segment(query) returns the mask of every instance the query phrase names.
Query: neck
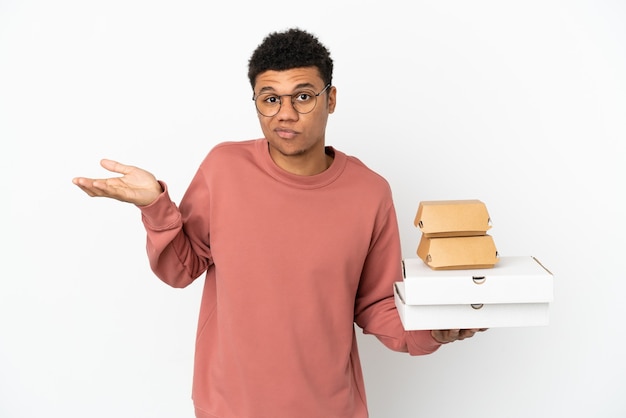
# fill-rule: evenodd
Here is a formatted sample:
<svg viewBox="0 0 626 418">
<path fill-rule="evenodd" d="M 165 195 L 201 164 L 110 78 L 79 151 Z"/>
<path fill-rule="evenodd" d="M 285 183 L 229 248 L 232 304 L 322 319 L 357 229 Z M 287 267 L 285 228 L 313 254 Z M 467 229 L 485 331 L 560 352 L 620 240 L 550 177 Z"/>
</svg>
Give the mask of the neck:
<svg viewBox="0 0 626 418">
<path fill-rule="evenodd" d="M 333 157 L 324 152 L 313 155 L 307 154 L 289 155 L 285 155 L 271 148 L 270 147 L 269 152 L 271 157 L 275 164 L 284 170 L 292 174 L 304 176 L 309 176 L 318 174 L 328 169 L 332 163 Z"/>
</svg>

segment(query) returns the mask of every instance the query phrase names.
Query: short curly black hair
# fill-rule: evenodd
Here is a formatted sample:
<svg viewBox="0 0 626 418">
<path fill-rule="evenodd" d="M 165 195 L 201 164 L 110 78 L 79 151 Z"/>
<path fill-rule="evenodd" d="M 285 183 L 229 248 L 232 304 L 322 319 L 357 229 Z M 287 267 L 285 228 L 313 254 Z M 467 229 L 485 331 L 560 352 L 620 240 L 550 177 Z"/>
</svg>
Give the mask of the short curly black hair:
<svg viewBox="0 0 626 418">
<path fill-rule="evenodd" d="M 248 77 L 251 85 L 254 90 L 257 75 L 268 70 L 281 71 L 304 67 L 317 67 L 321 77 L 325 84 L 332 84 L 333 62 L 328 49 L 312 34 L 298 28 L 292 28 L 281 32 L 273 32 L 266 36 L 262 42 L 255 50 L 249 60 L 248 67 Z"/>
</svg>

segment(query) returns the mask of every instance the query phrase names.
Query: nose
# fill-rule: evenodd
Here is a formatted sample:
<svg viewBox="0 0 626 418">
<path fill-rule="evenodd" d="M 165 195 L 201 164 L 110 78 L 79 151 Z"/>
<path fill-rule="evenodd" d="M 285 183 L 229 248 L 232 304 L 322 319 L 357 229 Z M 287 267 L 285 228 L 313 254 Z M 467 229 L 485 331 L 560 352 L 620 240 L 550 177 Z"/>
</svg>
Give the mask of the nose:
<svg viewBox="0 0 626 418">
<path fill-rule="evenodd" d="M 281 105 L 278 112 L 275 116 L 280 120 L 297 120 L 299 117 L 299 113 L 295 109 L 291 97 L 292 96 L 287 96 L 289 95 L 281 97 Z"/>
</svg>

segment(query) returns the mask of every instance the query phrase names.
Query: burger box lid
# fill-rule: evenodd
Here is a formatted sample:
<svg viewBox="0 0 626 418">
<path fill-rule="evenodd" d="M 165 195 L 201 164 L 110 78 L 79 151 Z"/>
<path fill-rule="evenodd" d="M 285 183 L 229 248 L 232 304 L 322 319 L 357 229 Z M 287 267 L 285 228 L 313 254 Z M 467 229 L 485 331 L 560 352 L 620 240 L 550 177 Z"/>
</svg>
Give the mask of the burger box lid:
<svg viewBox="0 0 626 418">
<path fill-rule="evenodd" d="M 451 237 L 439 237 L 433 238 L 422 235 L 417 250 L 417 254 L 430 268 L 435 270 L 454 269 L 486 268 L 494 266 L 498 261 L 498 253 L 493 239 L 490 235 Z"/>
<path fill-rule="evenodd" d="M 492 268 L 459 270 L 432 270 L 420 258 L 406 258 L 402 260 L 403 276 L 403 281 L 405 288 L 403 299 L 406 304 L 413 305 L 457 304 L 480 303 L 522 303 L 549 302 L 553 300 L 553 274 L 546 268 L 533 256 L 501 256 L 497 265 Z"/>
<path fill-rule="evenodd" d="M 467 200 L 443 200 L 423 201 L 419 203 L 418 210 L 413 224 L 420 229 L 423 235 L 430 237 L 484 235 L 491 227 L 491 221 L 485 204 L 481 201 L 477 199 L 471 199 Z"/>
<path fill-rule="evenodd" d="M 461 329 L 534 326 L 544 326 L 549 324 L 550 303 L 546 302 L 540 303 L 474 304 L 426 305 L 407 305 L 404 300 L 406 288 L 404 282 L 395 282 L 394 287 L 394 295 L 396 307 L 403 326 L 405 330 Z"/>
</svg>

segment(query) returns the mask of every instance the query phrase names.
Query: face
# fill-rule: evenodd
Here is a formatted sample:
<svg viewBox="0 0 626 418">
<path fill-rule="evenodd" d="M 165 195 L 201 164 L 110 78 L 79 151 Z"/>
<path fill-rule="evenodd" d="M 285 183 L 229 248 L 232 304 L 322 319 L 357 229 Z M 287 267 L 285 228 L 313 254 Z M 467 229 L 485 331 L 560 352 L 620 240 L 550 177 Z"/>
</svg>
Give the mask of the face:
<svg viewBox="0 0 626 418">
<path fill-rule="evenodd" d="M 297 112 L 288 96 L 280 97 L 281 103 L 280 110 L 273 116 L 267 117 L 257 113 L 263 133 L 269 144 L 269 152 L 275 162 L 280 166 L 290 171 L 298 171 L 298 166 L 309 166 L 327 161 L 324 151 L 325 143 L 325 131 L 329 114 L 334 112 L 336 97 L 336 89 L 332 86 L 318 96 L 316 106 L 310 113 L 302 114 Z M 280 71 L 266 71 L 257 76 L 254 92 L 255 97 L 261 94 L 270 93 L 275 96 L 290 95 L 303 89 L 318 93 L 324 89 L 325 84 L 315 67 L 306 67 Z"/>
</svg>

